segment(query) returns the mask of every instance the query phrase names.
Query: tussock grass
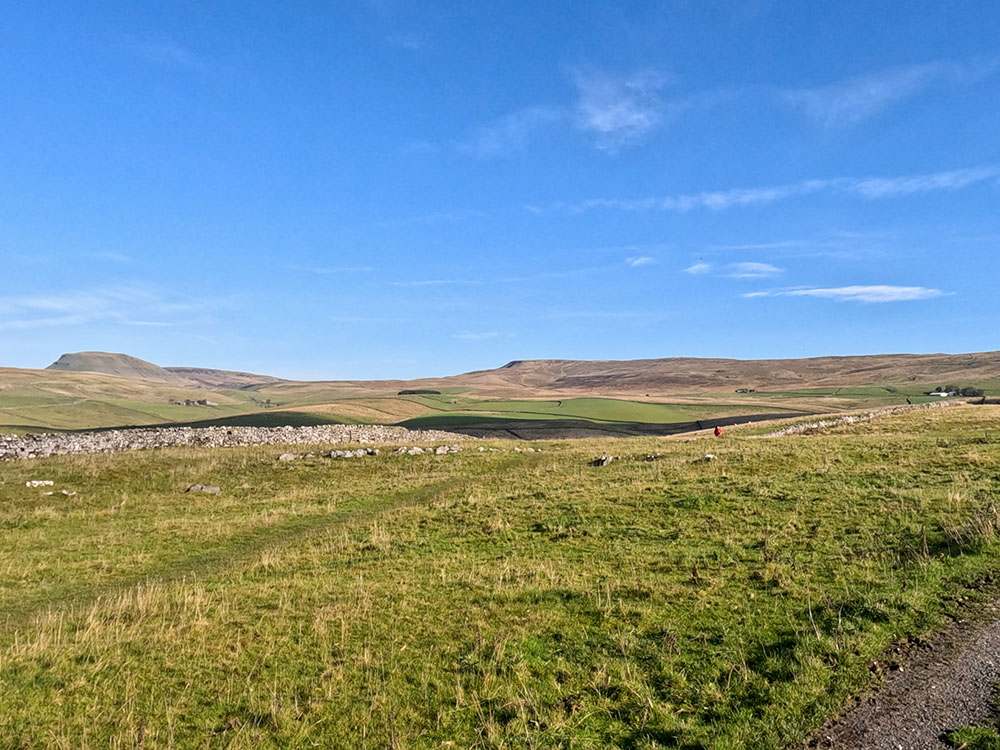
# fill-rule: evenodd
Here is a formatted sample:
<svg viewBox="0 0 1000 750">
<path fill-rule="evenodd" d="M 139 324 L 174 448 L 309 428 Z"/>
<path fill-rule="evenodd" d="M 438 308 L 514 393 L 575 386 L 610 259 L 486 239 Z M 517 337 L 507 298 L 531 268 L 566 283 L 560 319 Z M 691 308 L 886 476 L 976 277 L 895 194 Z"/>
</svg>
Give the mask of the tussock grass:
<svg viewBox="0 0 1000 750">
<path fill-rule="evenodd" d="M 512 453 L 513 444 L 485 443 L 495 451 L 338 461 L 309 459 L 284 466 L 273 461 L 280 449 L 168 450 L 110 456 L 74 456 L 0 465 L 0 745 L 16 747 L 190 747 L 765 748 L 794 746 L 872 678 L 867 665 L 898 637 L 931 628 L 977 593 L 976 583 L 997 572 L 1000 548 L 1000 441 L 982 440 L 1000 416 L 1000 409 L 964 407 L 892 417 L 862 430 L 761 441 L 728 435 L 721 439 L 551 442 L 539 453 Z M 78 496 L 45 496 L 23 484 L 33 478 L 52 479 Z M 182 493 L 195 481 L 223 486 L 219 497 Z M 587 468 L 586 461 L 605 452 L 621 458 L 605 468 Z"/>
</svg>

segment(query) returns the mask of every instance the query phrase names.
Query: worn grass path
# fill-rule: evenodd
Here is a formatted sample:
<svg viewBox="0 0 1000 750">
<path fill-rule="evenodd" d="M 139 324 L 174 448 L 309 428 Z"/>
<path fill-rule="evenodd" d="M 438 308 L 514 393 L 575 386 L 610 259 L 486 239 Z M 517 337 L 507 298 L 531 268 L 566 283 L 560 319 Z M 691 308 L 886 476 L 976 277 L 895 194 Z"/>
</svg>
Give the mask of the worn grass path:
<svg viewBox="0 0 1000 750">
<path fill-rule="evenodd" d="M 2 600 L 2 627 L 7 630 L 16 630 L 40 615 L 54 610 L 87 608 L 100 599 L 119 595 L 125 590 L 150 582 L 169 583 L 186 578 L 203 579 L 244 564 L 270 551 L 277 552 L 284 547 L 306 544 L 319 537 L 330 534 L 346 523 L 356 524 L 376 521 L 381 515 L 407 507 L 425 505 L 459 494 L 473 483 L 480 472 L 470 472 L 466 475 L 432 479 L 373 497 L 365 494 L 349 495 L 320 512 L 298 512 L 246 529 L 234 525 L 232 533 L 223 533 L 209 542 L 197 535 L 188 542 L 167 547 L 144 566 L 128 567 L 108 578 L 100 579 L 76 578 L 55 589 L 21 591 L 11 600 Z M 537 463 L 541 454 L 511 458 L 489 464 L 488 471 L 501 476 L 516 465 L 519 471 Z"/>
</svg>

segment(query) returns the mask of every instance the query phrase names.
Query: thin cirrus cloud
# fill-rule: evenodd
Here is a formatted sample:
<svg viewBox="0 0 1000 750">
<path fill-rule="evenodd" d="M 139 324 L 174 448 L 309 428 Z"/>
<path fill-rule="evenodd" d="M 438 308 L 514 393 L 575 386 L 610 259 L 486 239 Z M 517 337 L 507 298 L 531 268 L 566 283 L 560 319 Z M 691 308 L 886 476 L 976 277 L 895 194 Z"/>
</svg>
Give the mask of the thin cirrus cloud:
<svg viewBox="0 0 1000 750">
<path fill-rule="evenodd" d="M 712 265 L 708 263 L 700 262 L 692 265 L 684 269 L 684 272 L 694 275 L 699 275 L 706 274 L 712 271 Z"/>
<path fill-rule="evenodd" d="M 783 272 L 784 270 L 768 263 L 756 262 L 739 262 L 728 265 L 728 276 L 732 278 L 743 279 L 756 279 L 772 277 Z"/>
<path fill-rule="evenodd" d="M 736 207 L 768 204 L 806 195 L 825 193 L 875 199 L 922 194 L 940 191 L 954 191 L 996 179 L 1000 174 L 996 167 L 988 166 L 916 175 L 870 178 L 843 178 L 813 179 L 781 185 L 751 188 L 741 188 L 686 194 L 630 199 L 608 198 L 594 198 L 575 203 L 559 201 L 547 209 L 525 204 L 524 209 L 539 215 L 555 211 L 574 214 L 595 210 L 650 211 L 666 211 L 685 213 L 696 210 L 723 210 Z"/>
<path fill-rule="evenodd" d="M 628 76 L 617 76 L 595 71 L 573 70 L 570 75 L 577 92 L 573 122 L 578 129 L 592 136 L 598 149 L 612 154 L 625 147 L 641 140 L 664 121 L 668 109 L 659 93 L 668 80 L 661 74 L 650 70 L 638 72 Z"/>
<path fill-rule="evenodd" d="M 782 98 L 809 118 L 827 127 L 852 126 L 870 118 L 898 103 L 934 86 L 945 85 L 969 85 L 993 73 L 999 67 L 996 59 L 980 62 L 955 63 L 937 61 L 882 70 L 822 87 L 798 89 L 784 92 Z"/>
<path fill-rule="evenodd" d="M 466 342 L 476 342 L 492 340 L 500 337 L 504 334 L 496 331 L 481 332 L 467 331 L 462 331 L 453 335 L 453 339 Z"/>
<path fill-rule="evenodd" d="M 541 131 L 568 118 L 565 110 L 557 107 L 543 106 L 530 106 L 503 116 L 481 127 L 470 140 L 457 144 L 459 152 L 476 158 L 485 159 L 510 156 L 523 150 L 531 139 Z"/>
<path fill-rule="evenodd" d="M 785 296 L 794 297 L 811 297 L 843 302 L 882 303 L 924 300 L 948 295 L 939 289 L 918 286 L 875 285 L 852 285 L 832 288 L 801 288 L 747 293 L 742 296 L 749 298 Z"/>
<path fill-rule="evenodd" d="M 650 256 L 634 256 L 626 259 L 626 263 L 628 266 L 633 268 L 638 267 L 655 264 L 656 260 Z"/>
<path fill-rule="evenodd" d="M 684 272 L 693 275 L 709 275 L 722 276 L 737 279 L 758 279 L 771 277 L 782 274 L 785 270 L 768 263 L 758 262 L 740 262 L 730 263 L 719 266 L 704 262 L 698 262 L 684 269 Z"/>
<path fill-rule="evenodd" d="M 331 275 L 370 272 L 376 270 L 371 266 L 308 266 L 293 264 L 285 266 L 289 271 L 305 273 L 312 275 Z"/>
<path fill-rule="evenodd" d="M 182 46 L 171 40 L 170 39 L 136 41 L 131 44 L 132 51 L 147 62 L 166 67 L 185 69 L 190 71 L 203 72 L 208 70 L 213 66 L 206 58 Z"/>
<path fill-rule="evenodd" d="M 653 68 L 625 74 L 614 74 L 592 68 L 571 68 L 567 73 L 576 95 L 572 101 L 534 105 L 515 110 L 481 127 L 470 139 L 457 144 L 458 150 L 467 155 L 483 159 L 509 156 L 524 150 L 531 140 L 548 130 L 568 127 L 586 135 L 597 149 L 612 155 L 627 147 L 640 143 L 651 133 L 689 111 L 709 109 L 754 91 L 747 89 L 722 88 L 666 97 L 663 90 L 674 80 Z M 828 127 L 856 125 L 901 102 L 934 87 L 970 85 L 1000 70 L 1000 58 L 958 62 L 935 61 L 880 70 L 823 86 L 774 91 L 777 102 L 796 109 L 813 121 Z"/>
<path fill-rule="evenodd" d="M 0 330 L 25 330 L 41 328 L 83 325 L 90 323 L 102 322 L 133 326 L 158 327 L 174 325 L 177 315 L 203 313 L 214 307 L 226 306 L 224 301 L 170 300 L 144 287 L 123 285 L 56 295 L 21 296 L 0 298 Z"/>
<path fill-rule="evenodd" d="M 650 133 L 688 109 L 709 106 L 719 100 L 719 95 L 712 94 L 666 100 L 661 94 L 670 79 L 656 70 L 644 70 L 625 75 L 607 73 L 599 70 L 578 68 L 568 71 L 575 95 L 572 101 L 528 106 L 500 117 L 484 125 L 469 139 L 456 145 L 460 152 L 478 158 L 506 157 L 523 151 L 533 139 L 548 131 L 560 128 L 574 130 L 585 135 L 598 150 L 612 155 L 624 148 L 639 143 Z"/>
</svg>

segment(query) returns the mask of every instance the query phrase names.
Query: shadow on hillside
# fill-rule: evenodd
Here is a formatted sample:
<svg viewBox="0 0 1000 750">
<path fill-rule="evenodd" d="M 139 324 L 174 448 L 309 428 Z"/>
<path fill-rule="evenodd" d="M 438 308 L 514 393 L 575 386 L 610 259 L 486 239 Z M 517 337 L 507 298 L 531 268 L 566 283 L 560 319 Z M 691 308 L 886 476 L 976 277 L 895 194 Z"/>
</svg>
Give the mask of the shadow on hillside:
<svg viewBox="0 0 1000 750">
<path fill-rule="evenodd" d="M 788 413 L 772 413 L 715 418 L 688 422 L 664 423 L 618 422 L 612 423 L 565 419 L 540 420 L 521 420 L 500 418 L 462 417 L 454 415 L 438 418 L 419 418 L 399 423 L 412 429 L 440 429 L 481 438 L 501 438 L 529 440 L 651 436 L 664 436 L 760 421 L 801 417 L 801 412 Z"/>
<path fill-rule="evenodd" d="M 329 415 L 291 411 L 266 411 L 197 421 L 157 424 L 149 427 L 231 427 L 235 426 L 246 427 L 255 427 L 314 426 L 334 424 L 347 424 L 351 422 Z"/>
</svg>

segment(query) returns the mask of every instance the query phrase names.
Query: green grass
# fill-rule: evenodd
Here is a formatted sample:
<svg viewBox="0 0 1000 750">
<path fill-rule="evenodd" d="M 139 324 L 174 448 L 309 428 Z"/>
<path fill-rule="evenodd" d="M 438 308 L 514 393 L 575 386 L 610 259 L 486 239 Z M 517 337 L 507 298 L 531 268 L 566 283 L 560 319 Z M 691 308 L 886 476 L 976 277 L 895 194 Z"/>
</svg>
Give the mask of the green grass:
<svg viewBox="0 0 1000 750">
<path fill-rule="evenodd" d="M 950 746 L 964 750 L 1000 750 L 1000 733 L 994 727 L 964 727 L 949 734 L 947 739 Z"/>
<path fill-rule="evenodd" d="M 958 407 L 887 418 L 873 431 L 766 440 L 740 437 L 735 430 L 722 439 L 540 442 L 541 452 L 514 453 L 515 443 L 471 444 L 461 454 L 276 462 L 282 447 L 206 450 L 182 449 L 58 458 L 3 464 L 0 504 L 0 747 L 185 747 L 793 748 L 871 679 L 867 664 L 899 637 L 932 628 L 1000 564 L 997 535 L 1000 446 L 986 431 L 1000 416 L 998 407 Z M 79 494 L 46 496 L 24 483 L 38 477 Z M 192 482 L 222 485 L 220 496 L 183 493 Z M 605 452 L 622 457 L 604 469 L 588 468 L 585 462 Z"/>
<path fill-rule="evenodd" d="M 467 424 L 494 419 L 519 420 L 583 419 L 588 421 L 610 423 L 670 423 L 694 421 L 719 416 L 734 416 L 742 414 L 776 412 L 781 411 L 772 407 L 754 407 L 741 404 L 666 404 L 641 402 L 604 398 L 577 398 L 547 401 L 519 400 L 485 400 L 463 399 L 454 404 L 445 398 L 421 396 L 421 401 L 440 411 L 401 422 L 407 427 L 445 427 L 451 425 Z"/>
</svg>

